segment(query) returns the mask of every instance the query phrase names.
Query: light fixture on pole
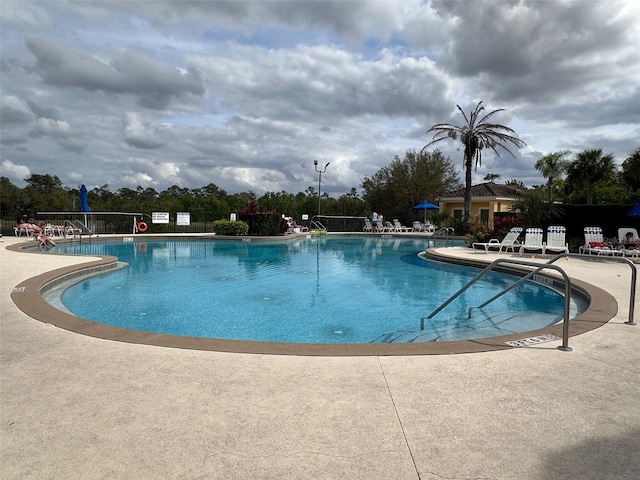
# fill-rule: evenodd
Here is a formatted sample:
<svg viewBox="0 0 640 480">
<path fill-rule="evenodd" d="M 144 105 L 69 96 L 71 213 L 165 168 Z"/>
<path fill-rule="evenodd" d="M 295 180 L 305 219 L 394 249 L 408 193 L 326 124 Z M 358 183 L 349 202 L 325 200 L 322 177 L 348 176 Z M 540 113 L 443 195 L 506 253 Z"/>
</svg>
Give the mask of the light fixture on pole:
<svg viewBox="0 0 640 480">
<path fill-rule="evenodd" d="M 314 159 L 314 167 L 315 171 L 319 173 L 318 190 L 318 215 L 320 215 L 321 197 L 321 180 L 322 174 L 326 172 L 327 167 L 329 166 L 330 162 L 327 162 L 323 169 L 318 169 L 318 161 Z"/>
</svg>

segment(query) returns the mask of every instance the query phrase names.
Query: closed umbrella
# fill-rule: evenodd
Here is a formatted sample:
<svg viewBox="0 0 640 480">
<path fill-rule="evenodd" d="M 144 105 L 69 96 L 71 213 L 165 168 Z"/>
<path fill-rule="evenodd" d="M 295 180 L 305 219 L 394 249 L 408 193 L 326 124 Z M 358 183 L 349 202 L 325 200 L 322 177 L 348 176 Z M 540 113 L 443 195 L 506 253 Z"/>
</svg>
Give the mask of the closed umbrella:
<svg viewBox="0 0 640 480">
<path fill-rule="evenodd" d="M 426 212 L 429 210 L 435 210 L 439 209 L 439 207 L 427 201 L 425 201 L 421 203 L 412 207 L 412 210 L 424 210 L 425 214 L 425 222 L 423 223 L 426 223 Z"/>
<path fill-rule="evenodd" d="M 86 187 L 83 183 L 80 189 L 80 200 L 81 204 L 80 207 L 82 212 L 87 212 L 91 211 L 91 209 L 88 203 L 88 192 Z"/>
<path fill-rule="evenodd" d="M 80 189 L 80 207 L 82 212 L 85 212 L 84 217 L 84 224 L 85 228 L 88 228 L 88 225 L 86 212 L 90 212 L 91 209 L 88 203 L 88 192 L 86 187 L 83 183 Z"/>
</svg>

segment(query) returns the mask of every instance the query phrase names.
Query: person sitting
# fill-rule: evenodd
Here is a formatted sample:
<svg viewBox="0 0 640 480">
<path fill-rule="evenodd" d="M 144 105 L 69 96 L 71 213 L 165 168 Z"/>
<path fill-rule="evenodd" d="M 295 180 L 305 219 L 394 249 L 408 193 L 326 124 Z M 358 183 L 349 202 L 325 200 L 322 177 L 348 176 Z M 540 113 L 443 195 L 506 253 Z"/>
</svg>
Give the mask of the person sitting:
<svg viewBox="0 0 640 480">
<path fill-rule="evenodd" d="M 624 240 L 620 243 L 627 249 L 640 249 L 640 239 L 638 239 L 634 238 L 634 236 L 633 232 L 626 232 Z"/>
<path fill-rule="evenodd" d="M 34 226 L 33 234 L 38 242 L 40 247 L 47 247 L 48 245 L 52 246 L 56 246 L 56 244 L 51 237 L 44 233 L 44 223 L 39 226 L 35 225 Z"/>
<path fill-rule="evenodd" d="M 287 228 L 286 233 L 289 234 L 296 233 L 300 233 L 300 229 L 299 227 L 293 218 L 294 217 L 285 217 Z"/>
<path fill-rule="evenodd" d="M 23 220 L 21 220 L 17 227 L 16 233 L 20 235 L 24 234 L 28 236 L 32 235 L 34 231 L 34 228 L 38 226 L 35 225 L 27 222 Z"/>
</svg>

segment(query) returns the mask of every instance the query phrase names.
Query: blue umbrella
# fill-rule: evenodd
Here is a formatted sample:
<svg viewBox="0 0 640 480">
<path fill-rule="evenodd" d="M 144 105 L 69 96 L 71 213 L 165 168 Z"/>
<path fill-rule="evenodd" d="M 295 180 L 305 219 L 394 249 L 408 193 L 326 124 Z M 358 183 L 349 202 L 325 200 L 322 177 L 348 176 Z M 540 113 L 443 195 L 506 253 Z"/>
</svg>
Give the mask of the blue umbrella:
<svg viewBox="0 0 640 480">
<path fill-rule="evenodd" d="M 421 203 L 413 207 L 412 206 L 412 210 L 424 210 L 425 212 L 425 224 L 426 222 L 426 214 L 427 210 L 435 210 L 439 209 L 439 207 L 427 201 L 425 201 Z"/>
<path fill-rule="evenodd" d="M 83 184 L 80 189 L 80 199 L 81 205 L 80 207 L 82 212 L 87 212 L 91 211 L 91 209 L 88 203 L 88 192 L 86 186 Z"/>
<path fill-rule="evenodd" d="M 640 217 L 640 203 L 639 201 L 627 214 L 627 216 L 629 216 Z"/>
<path fill-rule="evenodd" d="M 412 210 L 434 210 L 439 209 L 439 207 L 427 201 L 425 201 L 421 203 L 413 207 L 412 206 Z"/>
</svg>

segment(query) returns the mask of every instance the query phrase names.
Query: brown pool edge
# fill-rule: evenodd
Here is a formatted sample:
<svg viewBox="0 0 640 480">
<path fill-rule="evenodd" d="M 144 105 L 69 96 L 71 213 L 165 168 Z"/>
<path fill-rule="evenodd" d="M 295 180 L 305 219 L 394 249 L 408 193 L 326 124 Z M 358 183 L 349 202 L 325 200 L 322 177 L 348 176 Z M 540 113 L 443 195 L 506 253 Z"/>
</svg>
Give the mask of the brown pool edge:
<svg viewBox="0 0 640 480">
<path fill-rule="evenodd" d="M 116 267 L 117 257 L 104 256 L 99 259 L 76 265 L 57 269 L 32 277 L 18 284 L 11 293 L 11 297 L 16 306 L 28 316 L 46 324 L 91 337 L 128 343 L 186 349 L 235 353 L 311 356 L 384 356 L 435 355 L 486 352 L 513 349 L 507 342 L 545 335 L 552 335 L 562 338 L 562 323 L 536 330 L 482 339 L 438 342 L 346 344 L 318 344 L 250 341 L 214 339 L 163 334 L 133 330 L 103 324 L 75 316 L 57 309 L 47 302 L 42 295 L 43 290 L 59 282 L 61 278 L 101 271 Z M 590 304 L 587 310 L 570 321 L 569 336 L 572 337 L 595 329 L 605 324 L 617 314 L 618 305 L 614 297 L 603 289 L 571 277 L 573 291 L 589 299 Z M 441 255 L 431 249 L 427 254 L 430 259 L 469 267 L 484 268 L 490 261 L 464 259 Z M 22 243 L 5 247 L 10 250 L 26 252 Z M 515 274 L 527 272 L 524 268 L 510 267 L 505 270 Z"/>
</svg>

